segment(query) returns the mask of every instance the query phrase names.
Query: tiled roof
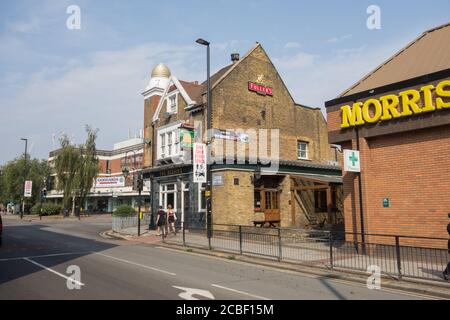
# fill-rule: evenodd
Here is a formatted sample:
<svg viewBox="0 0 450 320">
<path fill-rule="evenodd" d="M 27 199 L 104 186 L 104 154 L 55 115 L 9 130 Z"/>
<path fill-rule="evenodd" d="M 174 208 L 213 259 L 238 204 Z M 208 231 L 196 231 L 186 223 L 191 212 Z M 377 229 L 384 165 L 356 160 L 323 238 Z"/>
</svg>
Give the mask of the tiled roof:
<svg viewBox="0 0 450 320">
<path fill-rule="evenodd" d="M 449 23 L 425 32 L 419 37 L 383 63 L 357 83 L 340 95 L 342 97 L 387 85 L 418 77 L 450 68 L 450 23 Z"/>
</svg>

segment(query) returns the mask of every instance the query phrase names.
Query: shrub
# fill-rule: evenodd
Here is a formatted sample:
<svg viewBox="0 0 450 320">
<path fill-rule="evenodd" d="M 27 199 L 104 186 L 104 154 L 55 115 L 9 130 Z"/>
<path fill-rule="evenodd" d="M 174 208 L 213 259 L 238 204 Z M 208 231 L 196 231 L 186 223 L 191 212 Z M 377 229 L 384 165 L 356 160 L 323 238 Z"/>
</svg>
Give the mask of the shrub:
<svg viewBox="0 0 450 320">
<path fill-rule="evenodd" d="M 31 213 L 34 215 L 39 215 L 41 211 L 41 206 L 42 208 L 41 204 L 35 204 L 31 209 Z"/>
<path fill-rule="evenodd" d="M 113 213 L 114 216 L 122 216 L 120 217 L 134 216 L 137 212 L 133 207 L 126 205 L 122 205 L 118 207 L 117 207 L 115 211 Z"/>
<path fill-rule="evenodd" d="M 59 215 L 62 211 L 62 207 L 59 205 L 51 203 L 46 203 L 42 205 L 42 214 L 43 216 L 54 215 Z"/>
</svg>

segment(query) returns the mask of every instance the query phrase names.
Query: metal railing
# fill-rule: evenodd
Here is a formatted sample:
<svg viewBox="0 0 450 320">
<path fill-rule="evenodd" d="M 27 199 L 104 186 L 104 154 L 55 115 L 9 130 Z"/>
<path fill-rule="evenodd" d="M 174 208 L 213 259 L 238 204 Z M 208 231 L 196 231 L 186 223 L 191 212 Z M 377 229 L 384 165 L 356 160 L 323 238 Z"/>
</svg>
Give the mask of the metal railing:
<svg viewBox="0 0 450 320">
<path fill-rule="evenodd" d="M 127 216 L 123 217 L 119 216 L 114 216 L 113 214 L 112 221 L 112 230 L 118 232 L 128 228 L 137 227 L 138 225 L 138 219 L 137 214 L 133 216 Z M 141 226 L 150 224 L 150 216 L 148 215 L 143 215 L 142 219 L 141 220 Z"/>
<path fill-rule="evenodd" d="M 336 232 L 281 228 L 263 228 L 246 226 L 214 224 L 211 240 L 207 238 L 206 228 L 191 228 L 186 225 L 181 225 L 181 229 L 177 236 L 168 236 L 163 238 L 164 242 L 192 247 L 223 251 L 235 254 L 256 256 L 281 261 L 303 264 L 311 266 L 368 272 L 376 266 L 382 274 L 400 279 L 404 277 L 434 280 L 443 280 L 442 273 L 449 261 L 449 255 L 447 247 L 448 239 L 440 238 L 366 234 L 364 243 L 359 233 Z"/>
</svg>

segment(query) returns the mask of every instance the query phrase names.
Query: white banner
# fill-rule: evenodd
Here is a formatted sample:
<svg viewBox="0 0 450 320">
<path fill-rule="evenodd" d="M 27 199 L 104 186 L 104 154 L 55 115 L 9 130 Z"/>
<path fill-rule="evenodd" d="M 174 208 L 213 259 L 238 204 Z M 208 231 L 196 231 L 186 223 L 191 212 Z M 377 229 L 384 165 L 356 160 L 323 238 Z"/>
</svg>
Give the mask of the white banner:
<svg viewBox="0 0 450 320">
<path fill-rule="evenodd" d="M 98 188 L 117 187 L 124 187 L 125 185 L 125 180 L 123 176 L 118 176 L 116 177 L 102 177 L 96 178 L 96 180 L 95 187 Z"/>
<path fill-rule="evenodd" d="M 28 198 L 32 197 L 32 181 L 25 181 L 24 196 L 24 197 Z"/>
<path fill-rule="evenodd" d="M 205 144 L 198 143 L 194 143 L 193 146 L 193 179 L 194 183 L 206 183 L 207 181 L 207 156 L 206 158 L 207 153 L 207 149 Z"/>
</svg>

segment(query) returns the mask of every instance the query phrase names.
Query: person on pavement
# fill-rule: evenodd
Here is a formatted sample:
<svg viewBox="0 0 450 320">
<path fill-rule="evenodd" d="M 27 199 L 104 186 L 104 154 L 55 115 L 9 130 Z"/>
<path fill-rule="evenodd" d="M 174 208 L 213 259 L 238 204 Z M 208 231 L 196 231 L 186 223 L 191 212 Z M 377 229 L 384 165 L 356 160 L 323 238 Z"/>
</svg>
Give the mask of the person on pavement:
<svg viewBox="0 0 450 320">
<path fill-rule="evenodd" d="M 169 231 L 167 232 L 171 232 L 172 231 L 176 236 L 176 230 L 175 223 L 177 219 L 175 212 L 172 207 L 173 206 L 169 204 L 168 207 L 168 221 Z"/>
<path fill-rule="evenodd" d="M 157 234 L 158 236 L 161 235 L 161 230 L 164 237 L 166 234 L 166 219 L 167 221 L 166 213 L 163 209 L 162 206 L 159 206 L 159 209 L 157 213 L 156 226 L 157 224 Z"/>
</svg>

